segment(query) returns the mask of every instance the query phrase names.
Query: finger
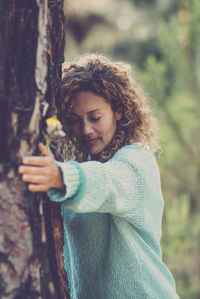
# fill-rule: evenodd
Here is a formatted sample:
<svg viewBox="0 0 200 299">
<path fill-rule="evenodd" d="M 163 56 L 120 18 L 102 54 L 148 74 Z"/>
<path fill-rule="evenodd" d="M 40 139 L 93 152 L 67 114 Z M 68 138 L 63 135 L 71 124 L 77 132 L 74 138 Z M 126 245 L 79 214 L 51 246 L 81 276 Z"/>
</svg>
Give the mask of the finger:
<svg viewBox="0 0 200 299">
<path fill-rule="evenodd" d="M 42 155 L 47 156 L 51 156 L 52 157 L 53 156 L 49 149 L 42 143 L 38 143 L 40 144 L 38 145 L 40 152 L 41 150 Z"/>
<path fill-rule="evenodd" d="M 48 189 L 46 185 L 38 184 L 29 184 L 28 186 L 28 190 L 32 192 L 44 192 L 48 190 Z"/>
<path fill-rule="evenodd" d="M 41 170 L 44 169 L 40 167 L 24 166 L 20 166 L 18 169 L 18 173 L 21 174 L 26 174 L 24 173 L 29 174 L 41 174 Z"/>
<path fill-rule="evenodd" d="M 29 156 L 31 157 L 27 157 L 23 158 L 23 164 L 28 165 L 41 166 L 45 166 L 54 159 L 53 158 L 49 156 L 44 157 L 36 156 Z"/>
<path fill-rule="evenodd" d="M 37 184 L 41 183 L 39 184 L 41 184 L 45 182 L 45 177 L 40 175 L 33 175 L 25 174 L 22 176 L 22 180 L 25 182 Z"/>
<path fill-rule="evenodd" d="M 39 167 L 37 166 L 29 166 L 21 165 L 18 169 L 18 173 L 21 174 L 27 174 L 38 175 L 42 175 L 47 176 L 49 173 L 50 172 L 48 168 L 44 166 Z"/>
</svg>

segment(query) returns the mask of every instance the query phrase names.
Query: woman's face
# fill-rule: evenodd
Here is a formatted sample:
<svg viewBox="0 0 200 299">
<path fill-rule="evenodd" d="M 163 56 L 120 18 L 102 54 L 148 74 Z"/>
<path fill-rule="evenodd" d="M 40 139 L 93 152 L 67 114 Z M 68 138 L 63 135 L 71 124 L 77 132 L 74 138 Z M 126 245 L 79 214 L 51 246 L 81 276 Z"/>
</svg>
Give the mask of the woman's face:
<svg viewBox="0 0 200 299">
<path fill-rule="evenodd" d="M 121 113 L 117 112 L 113 112 L 110 104 L 104 98 L 93 93 L 89 91 L 84 91 L 77 94 L 73 101 L 69 119 L 70 127 L 73 136 L 77 138 L 78 143 L 86 148 L 91 155 L 97 154 L 103 151 L 106 146 L 110 143 L 115 133 L 117 124 L 117 120 L 121 120 Z"/>
</svg>

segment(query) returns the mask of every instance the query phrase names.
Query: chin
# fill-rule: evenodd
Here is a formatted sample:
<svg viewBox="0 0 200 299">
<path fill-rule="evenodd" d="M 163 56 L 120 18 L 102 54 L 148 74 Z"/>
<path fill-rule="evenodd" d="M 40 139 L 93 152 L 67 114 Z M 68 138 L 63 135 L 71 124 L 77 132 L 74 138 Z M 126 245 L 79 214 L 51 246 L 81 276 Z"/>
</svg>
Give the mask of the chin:
<svg viewBox="0 0 200 299">
<path fill-rule="evenodd" d="M 98 150 L 100 151 L 95 150 L 91 150 L 89 151 L 90 155 L 96 155 L 100 153 L 102 151 Z"/>
<path fill-rule="evenodd" d="M 97 155 L 102 152 L 104 148 L 100 149 L 102 148 L 93 148 L 95 149 L 90 149 L 89 153 L 90 151 L 90 155 Z"/>
</svg>

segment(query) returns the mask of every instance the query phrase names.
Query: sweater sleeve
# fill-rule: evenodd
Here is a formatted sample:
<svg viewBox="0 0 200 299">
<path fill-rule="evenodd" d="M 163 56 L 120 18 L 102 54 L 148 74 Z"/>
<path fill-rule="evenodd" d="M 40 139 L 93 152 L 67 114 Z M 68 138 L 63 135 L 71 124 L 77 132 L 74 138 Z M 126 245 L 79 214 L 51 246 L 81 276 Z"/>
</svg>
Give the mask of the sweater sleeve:
<svg viewBox="0 0 200 299">
<path fill-rule="evenodd" d="M 139 167 L 138 160 L 135 164 L 134 160 L 141 159 L 142 155 L 138 154 L 134 155 L 134 151 L 129 150 L 124 152 L 122 148 L 118 153 L 114 155 L 112 159 L 104 163 L 95 161 L 91 161 L 80 163 L 73 161 L 58 164 L 62 172 L 64 181 L 66 188 L 66 192 L 59 192 L 58 190 L 52 189 L 47 192 L 51 200 L 62 202 L 64 207 L 69 208 L 78 213 L 93 212 L 108 213 L 132 219 L 134 218 L 138 225 L 140 226 L 144 220 L 144 189 L 146 186 L 144 179 L 145 176 L 141 167 Z M 151 168 L 151 165 L 147 166 Z"/>
</svg>

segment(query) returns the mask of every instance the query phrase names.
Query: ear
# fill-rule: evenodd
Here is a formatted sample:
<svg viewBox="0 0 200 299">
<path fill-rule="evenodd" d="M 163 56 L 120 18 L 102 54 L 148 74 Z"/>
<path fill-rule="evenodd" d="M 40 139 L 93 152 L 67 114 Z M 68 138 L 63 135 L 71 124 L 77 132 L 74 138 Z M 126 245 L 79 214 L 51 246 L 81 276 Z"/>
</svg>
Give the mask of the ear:
<svg viewBox="0 0 200 299">
<path fill-rule="evenodd" d="M 115 118 L 116 116 L 116 120 L 121 120 L 122 116 L 122 108 L 119 108 L 117 112 L 116 110 Z"/>
</svg>

